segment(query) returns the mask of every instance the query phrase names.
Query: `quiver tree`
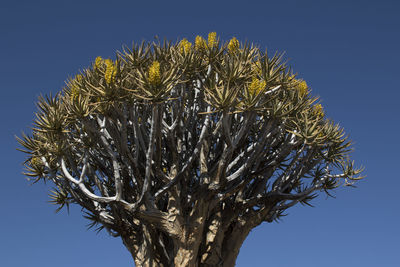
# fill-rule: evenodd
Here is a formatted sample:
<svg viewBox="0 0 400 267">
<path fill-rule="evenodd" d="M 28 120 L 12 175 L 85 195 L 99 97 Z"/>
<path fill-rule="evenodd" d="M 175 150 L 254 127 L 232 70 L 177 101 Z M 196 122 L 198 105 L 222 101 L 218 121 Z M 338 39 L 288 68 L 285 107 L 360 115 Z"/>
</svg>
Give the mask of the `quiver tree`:
<svg viewBox="0 0 400 267">
<path fill-rule="evenodd" d="M 69 80 L 61 92 L 54 96 L 40 97 L 31 135 L 24 135 L 18 140 L 28 155 L 26 162 L 27 175 L 37 180 L 50 180 L 56 185 L 50 196 L 53 203 L 59 205 L 59 209 L 72 203 L 80 205 L 93 226 L 97 225 L 114 236 L 119 236 L 132 255 L 137 266 L 233 266 L 242 244 L 251 230 L 263 222 L 271 222 L 280 217 L 286 209 L 298 203 L 307 204 L 321 191 L 328 192 L 342 184 L 351 185 L 361 171 L 354 168 L 348 156 L 351 144 L 340 127 L 327 119 L 317 98 L 311 96 L 306 82 L 296 77 L 277 54 L 271 57 L 252 44 L 240 44 L 235 37 L 227 43 L 220 42 L 214 33 L 210 33 L 207 41 L 198 35 L 193 46 L 186 38 L 178 42 L 141 43 L 117 53 L 116 60 L 97 58 L 93 65 Z"/>
</svg>

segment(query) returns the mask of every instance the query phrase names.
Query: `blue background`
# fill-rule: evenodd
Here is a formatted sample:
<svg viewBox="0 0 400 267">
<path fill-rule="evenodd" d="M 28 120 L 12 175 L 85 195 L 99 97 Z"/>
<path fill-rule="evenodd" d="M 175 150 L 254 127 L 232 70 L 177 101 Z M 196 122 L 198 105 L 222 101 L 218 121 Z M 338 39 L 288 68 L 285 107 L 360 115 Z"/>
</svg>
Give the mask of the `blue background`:
<svg viewBox="0 0 400 267">
<path fill-rule="evenodd" d="M 133 266 L 132 260 L 119 239 L 110 237 L 104 232 L 97 235 L 92 231 L 87 231 L 79 207 L 72 208 L 69 216 L 65 211 L 54 214 L 55 207 L 47 203 L 50 184 L 30 185 L 21 173 L 24 155 L 16 150 L 17 144 L 14 136 L 29 131 L 35 110 L 34 102 L 41 93 L 57 92 L 62 88 L 66 79 L 88 65 L 98 56 L 113 57 L 123 44 L 130 45 L 132 41 L 153 40 L 155 35 L 172 40 L 186 37 L 192 41 L 197 34 L 206 37 L 208 32 L 215 30 L 224 41 L 236 36 L 241 41 L 248 40 L 272 51 L 286 52 L 286 57 L 300 77 L 304 78 L 313 90 L 313 94 L 320 96 L 327 115 L 341 124 L 354 142 L 355 151 L 352 156 L 357 166 L 364 165 L 367 178 L 359 183 L 356 189 L 342 187 L 334 191 L 336 199 L 321 196 L 313 201 L 315 208 L 297 206 L 288 210 L 289 215 L 280 223 L 264 224 L 252 231 L 241 250 L 236 266 L 272 266 L 277 267 L 300 266 L 364 266 L 399 266 L 399 186 L 399 117 L 400 5 L 398 1 L 205 1 L 21 1 L 15 0 L 0 2 L 0 64 L 1 178 L 0 201 L 2 205 L 0 219 L 0 265 L 7 267 L 34 266 L 46 267 L 115 266 Z"/>
</svg>

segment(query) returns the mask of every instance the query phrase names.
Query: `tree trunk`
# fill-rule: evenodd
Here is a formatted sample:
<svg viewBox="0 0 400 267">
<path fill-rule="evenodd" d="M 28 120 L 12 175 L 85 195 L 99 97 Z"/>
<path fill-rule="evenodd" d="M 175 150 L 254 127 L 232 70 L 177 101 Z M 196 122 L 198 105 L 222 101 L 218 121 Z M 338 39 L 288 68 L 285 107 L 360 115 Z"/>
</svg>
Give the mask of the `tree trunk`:
<svg viewBox="0 0 400 267">
<path fill-rule="evenodd" d="M 268 214 L 270 207 L 265 208 L 256 213 L 250 210 L 245 214 L 240 214 L 234 209 L 227 205 L 220 205 L 201 197 L 194 201 L 190 211 L 185 211 L 178 205 L 179 201 L 170 201 L 168 212 L 146 211 L 141 212 L 141 220 L 134 220 L 135 229 L 125 229 L 125 233 L 131 233 L 121 235 L 125 245 L 132 255 L 137 267 L 170 267 L 233 267 L 242 245 L 251 230 L 263 222 Z"/>
<path fill-rule="evenodd" d="M 141 266 L 146 267 L 154 267 L 152 266 L 166 267 L 171 266 L 170 261 L 162 249 L 163 244 L 159 241 L 153 241 L 157 239 L 160 240 L 161 236 L 155 237 L 154 233 L 151 233 L 151 229 L 143 225 L 142 228 L 143 228 L 142 237 L 137 239 L 137 236 L 131 235 L 127 235 L 121 236 L 125 246 L 131 254 L 136 266 L 137 267 Z"/>
<path fill-rule="evenodd" d="M 218 224 L 218 215 L 201 234 L 199 231 L 188 233 L 184 240 L 178 241 L 169 240 L 170 244 L 159 244 L 161 239 L 151 235 L 150 231 L 147 230 L 143 232 L 143 238 L 139 240 L 131 236 L 125 236 L 122 238 L 125 245 L 130 252 L 135 262 L 135 267 L 167 267 L 171 266 L 176 267 L 234 267 L 241 246 L 250 231 L 247 227 L 239 226 L 235 223 L 236 227 L 226 227 L 223 230 L 221 224 Z"/>
</svg>

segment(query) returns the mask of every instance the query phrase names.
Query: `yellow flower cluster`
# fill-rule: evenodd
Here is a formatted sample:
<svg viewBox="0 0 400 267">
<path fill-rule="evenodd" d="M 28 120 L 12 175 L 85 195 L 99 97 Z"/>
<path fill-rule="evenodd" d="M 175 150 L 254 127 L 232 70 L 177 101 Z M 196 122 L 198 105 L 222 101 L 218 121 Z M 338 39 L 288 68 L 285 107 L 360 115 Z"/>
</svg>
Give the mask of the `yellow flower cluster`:
<svg viewBox="0 0 400 267">
<path fill-rule="evenodd" d="M 190 51 L 192 44 L 193 43 L 190 43 L 185 37 L 184 40 L 183 38 L 179 44 L 180 52 L 183 53 L 188 53 Z"/>
<path fill-rule="evenodd" d="M 78 82 L 81 82 L 83 78 L 84 77 L 80 74 L 78 74 L 75 76 L 75 80 Z"/>
<path fill-rule="evenodd" d="M 307 83 L 303 80 L 301 81 L 300 81 L 297 87 L 298 93 L 299 91 L 300 96 L 304 96 L 308 91 L 308 87 Z"/>
<path fill-rule="evenodd" d="M 117 71 L 117 67 L 113 62 L 111 59 L 106 59 L 104 62 L 106 66 L 105 74 L 104 77 L 107 84 L 110 84 L 115 81 L 116 71 Z"/>
<path fill-rule="evenodd" d="M 161 81 L 160 68 L 160 64 L 158 61 L 154 61 L 150 67 L 149 66 L 148 73 L 148 79 L 151 85 L 159 85 Z"/>
<path fill-rule="evenodd" d="M 266 82 L 264 81 L 262 81 L 254 77 L 253 77 L 252 81 L 248 87 L 248 90 L 250 94 L 255 95 L 260 93 L 266 86 Z"/>
<path fill-rule="evenodd" d="M 104 62 L 102 58 L 99 56 L 97 58 L 96 56 L 94 67 L 94 69 L 100 69 Z"/>
<path fill-rule="evenodd" d="M 76 99 L 74 98 L 78 97 L 79 93 L 79 89 L 74 85 L 71 87 L 71 97 L 70 95 L 71 100 Z"/>
<path fill-rule="evenodd" d="M 233 37 L 230 41 L 228 45 L 228 50 L 230 53 L 234 53 L 238 50 L 239 46 L 239 42 L 236 37 Z"/>
<path fill-rule="evenodd" d="M 42 165 L 42 160 L 38 157 L 32 157 L 30 161 L 31 165 L 31 166 L 35 166 Z"/>
<path fill-rule="evenodd" d="M 316 114 L 318 116 L 322 117 L 324 116 L 324 112 L 323 108 L 321 104 L 316 104 L 316 106 L 315 104 L 313 108 L 314 114 Z"/>
<path fill-rule="evenodd" d="M 216 32 L 210 32 L 208 35 L 208 47 L 212 48 L 216 46 L 217 44 L 217 39 Z"/>
<path fill-rule="evenodd" d="M 195 41 L 195 49 L 198 50 L 205 49 L 207 46 L 207 44 L 204 38 L 200 36 L 196 36 Z"/>
<path fill-rule="evenodd" d="M 69 85 L 71 92 L 71 100 L 75 99 L 79 95 L 80 91 L 79 85 L 76 83 L 80 82 L 78 83 L 82 82 L 83 76 L 81 74 L 77 74 L 73 80 L 71 80 Z"/>
</svg>

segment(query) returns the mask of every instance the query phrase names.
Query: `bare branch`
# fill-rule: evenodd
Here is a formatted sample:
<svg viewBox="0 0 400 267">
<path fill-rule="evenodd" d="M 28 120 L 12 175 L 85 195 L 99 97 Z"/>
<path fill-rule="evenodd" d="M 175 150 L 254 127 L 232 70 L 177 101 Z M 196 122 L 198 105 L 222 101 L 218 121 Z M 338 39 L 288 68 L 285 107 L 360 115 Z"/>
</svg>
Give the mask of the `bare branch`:
<svg viewBox="0 0 400 267">
<path fill-rule="evenodd" d="M 96 195 L 92 193 L 87 189 L 83 183 L 83 180 L 80 179 L 79 181 L 73 178 L 73 177 L 68 171 L 66 167 L 65 162 L 63 158 L 61 158 L 60 162 L 64 176 L 67 179 L 74 184 L 76 184 L 80 189 L 85 196 L 92 200 L 94 200 L 103 203 L 109 203 L 116 200 L 116 197 L 101 197 Z M 82 171 L 81 178 L 82 178 L 84 174 Z"/>
</svg>

